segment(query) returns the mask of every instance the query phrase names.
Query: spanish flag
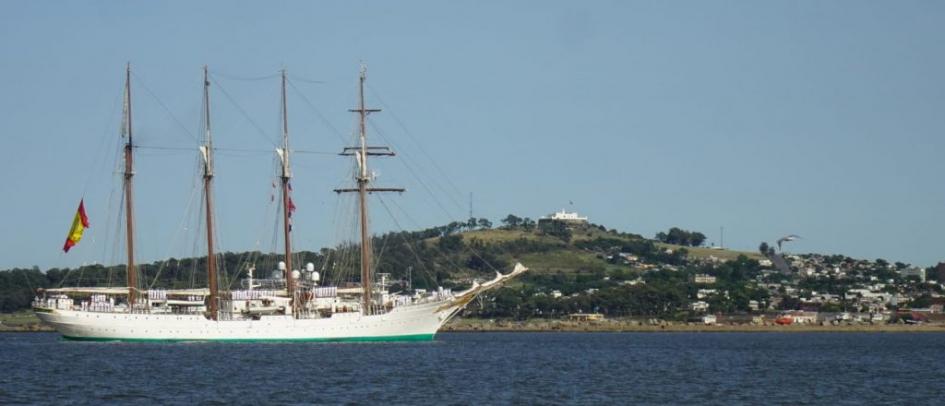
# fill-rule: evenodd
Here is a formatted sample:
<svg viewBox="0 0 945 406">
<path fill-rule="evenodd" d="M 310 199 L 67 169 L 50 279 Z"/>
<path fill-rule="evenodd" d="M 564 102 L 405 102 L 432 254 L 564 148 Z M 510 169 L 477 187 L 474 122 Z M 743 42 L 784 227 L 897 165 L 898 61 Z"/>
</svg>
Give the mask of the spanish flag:
<svg viewBox="0 0 945 406">
<path fill-rule="evenodd" d="M 64 252 L 68 252 L 70 248 L 77 244 L 81 239 L 83 235 L 84 229 L 90 226 L 89 221 L 84 208 L 84 198 L 80 202 L 80 203 L 63 248 Z"/>
</svg>

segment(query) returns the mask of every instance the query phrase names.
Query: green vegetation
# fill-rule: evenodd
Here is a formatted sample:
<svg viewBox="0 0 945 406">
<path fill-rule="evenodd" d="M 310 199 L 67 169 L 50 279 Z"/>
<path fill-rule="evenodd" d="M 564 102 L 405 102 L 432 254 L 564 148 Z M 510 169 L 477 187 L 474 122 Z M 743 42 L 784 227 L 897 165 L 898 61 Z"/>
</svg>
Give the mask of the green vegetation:
<svg viewBox="0 0 945 406">
<path fill-rule="evenodd" d="M 656 234 L 655 238 L 663 243 L 688 246 L 697 247 L 702 245 L 706 241 L 706 236 L 700 232 L 693 232 L 681 229 L 673 226 L 668 232 L 660 232 Z"/>
<path fill-rule="evenodd" d="M 914 308 L 941 305 L 939 284 L 923 282 L 917 274 L 902 275 L 908 264 L 858 260 L 840 255 L 791 255 L 791 274 L 784 274 L 760 265 L 772 248 L 763 243 L 756 252 L 743 252 L 703 247 L 701 233 L 673 228 L 656 240 L 591 224 L 533 220 L 509 214 L 496 229 L 489 220 L 476 218 L 418 231 L 387 233 L 374 238 L 377 272 L 389 274 L 390 290 L 451 288 L 462 289 L 477 281 L 491 280 L 497 271 L 507 273 L 516 262 L 522 262 L 532 270 L 514 281 L 473 301 L 464 312 L 464 317 L 514 319 L 556 319 L 575 312 L 599 312 L 609 317 L 628 316 L 684 321 L 705 313 L 744 314 L 760 309 L 786 310 L 818 307 L 824 311 L 876 311 L 884 309 L 883 300 L 847 293 L 870 286 L 869 295 L 882 293 L 897 294 Z M 122 286 L 125 278 L 124 266 L 89 265 L 74 269 L 16 269 L 0 271 L 0 312 L 11 313 L 28 308 L 37 288 L 64 286 Z M 138 266 L 142 281 L 150 288 L 185 288 L 206 286 L 205 258 L 172 259 Z M 348 245 L 295 254 L 295 264 L 313 262 L 329 282 L 343 282 L 358 274 L 357 247 Z M 279 254 L 250 253 L 220 253 L 222 287 L 236 288 L 250 266 L 261 270 L 261 277 L 282 258 Z M 945 281 L 945 263 L 929 269 L 927 277 Z M 8 317 L 3 324 L 14 324 L 24 316 Z"/>
<path fill-rule="evenodd" d="M 591 224 L 571 224 L 544 220 L 540 225 L 531 219 L 510 215 L 501 221 L 502 226 L 496 230 L 488 219 L 472 219 L 414 232 L 394 232 L 375 237 L 373 244 L 377 251 L 377 271 L 389 274 L 394 283 L 391 291 L 404 290 L 408 276 L 413 288 L 434 289 L 438 286 L 460 288 L 494 277 L 496 271 L 507 272 L 516 261 L 526 264 L 532 271 L 508 286 L 485 295 L 467 308 L 466 316 L 516 318 L 555 317 L 574 312 L 600 312 L 608 315 L 655 316 L 666 318 L 685 318 L 696 287 L 689 281 L 695 273 L 709 273 L 719 277 L 719 286 L 730 292 L 727 296 L 710 301 L 711 309 L 721 311 L 747 311 L 749 300 L 765 300 L 766 293 L 749 287 L 743 282 L 757 274 L 759 255 L 665 243 Z M 28 308 L 36 289 L 60 286 L 121 286 L 125 277 L 123 266 L 90 265 L 74 269 L 52 269 L 42 272 L 37 268 L 0 271 L 0 312 L 12 312 Z M 205 258 L 172 259 L 139 266 L 141 280 L 156 288 L 181 288 L 206 286 Z M 222 285 L 235 287 L 251 262 L 261 269 L 273 269 L 280 255 L 249 252 L 221 254 Z M 342 259 L 343 253 L 357 247 L 348 246 L 298 254 L 297 263 L 313 262 L 318 269 L 327 269 L 330 278 L 341 269 L 356 269 L 358 260 Z M 674 228 L 669 231 L 683 243 L 693 244 L 699 240 L 698 234 Z M 712 263 L 713 258 L 729 259 L 722 266 Z"/>
<path fill-rule="evenodd" d="M 31 311 L 21 310 L 13 313 L 0 313 L 0 325 L 3 328 L 11 328 L 15 329 L 38 324 L 39 320 Z"/>
</svg>

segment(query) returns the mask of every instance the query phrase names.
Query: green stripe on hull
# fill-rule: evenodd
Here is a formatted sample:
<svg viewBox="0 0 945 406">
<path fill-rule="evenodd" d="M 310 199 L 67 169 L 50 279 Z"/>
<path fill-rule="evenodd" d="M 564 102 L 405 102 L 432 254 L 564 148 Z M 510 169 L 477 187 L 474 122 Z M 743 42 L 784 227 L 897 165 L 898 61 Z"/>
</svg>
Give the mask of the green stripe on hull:
<svg viewBox="0 0 945 406">
<path fill-rule="evenodd" d="M 158 343 L 163 342 L 167 343 L 184 342 L 218 342 L 241 343 L 279 343 L 302 342 L 399 342 L 432 341 L 434 338 L 434 334 L 417 334 L 415 335 L 385 336 L 373 337 L 352 337 L 330 338 L 309 338 L 287 339 L 153 339 L 131 338 L 115 338 L 62 336 L 65 340 L 80 341 L 109 342 L 141 342 Z"/>
</svg>

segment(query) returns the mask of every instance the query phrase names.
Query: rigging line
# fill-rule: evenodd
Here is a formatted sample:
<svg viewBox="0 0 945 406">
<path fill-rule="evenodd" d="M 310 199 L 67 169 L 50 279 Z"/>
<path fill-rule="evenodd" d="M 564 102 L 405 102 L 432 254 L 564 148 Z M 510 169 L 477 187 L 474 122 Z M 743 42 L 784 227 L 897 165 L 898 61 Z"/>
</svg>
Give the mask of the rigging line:
<svg viewBox="0 0 945 406">
<path fill-rule="evenodd" d="M 112 229 L 111 221 L 114 220 L 117 224 L 120 219 L 106 215 L 105 225 L 102 229 L 104 234 L 100 259 L 105 263 L 109 262 L 107 257 L 109 241 L 114 237 L 110 233 Z M 106 214 L 113 212 L 113 208 L 116 203 L 116 191 L 115 182 L 110 182 L 112 186 L 110 187 L 107 201 Z M 119 155 L 120 148 L 115 150 L 115 159 L 111 162 L 116 162 L 116 168 L 118 166 L 117 159 Z"/>
<path fill-rule="evenodd" d="M 487 266 L 494 271 L 501 273 L 498 269 L 493 266 L 488 260 L 483 257 L 469 244 L 463 244 L 465 248 L 469 251 L 472 256 L 474 256 L 480 260 Z M 394 200 L 393 203 L 404 215 L 410 222 L 414 223 L 414 226 L 419 228 L 419 224 L 399 205 Z M 449 256 L 445 256 L 445 257 L 449 263 L 458 269 L 461 269 L 451 260 Z"/>
<path fill-rule="evenodd" d="M 339 153 L 335 152 L 325 151 L 303 150 L 290 150 L 292 153 L 297 154 L 308 154 L 329 155 L 336 155 Z"/>
<path fill-rule="evenodd" d="M 355 251 L 360 248 L 354 244 L 356 230 L 358 227 L 358 218 L 355 214 L 356 208 L 353 195 L 348 195 L 337 199 L 338 203 L 335 208 L 336 212 L 340 212 L 338 216 L 334 217 L 335 229 L 335 234 L 341 241 L 338 254 L 337 265 L 338 272 L 334 277 L 337 282 L 348 280 L 355 272 L 354 265 L 359 257 Z"/>
<path fill-rule="evenodd" d="M 374 261 L 371 265 L 373 266 L 372 272 L 376 275 L 381 262 L 383 260 L 383 256 L 386 251 L 387 246 L 389 242 L 390 238 L 385 238 L 384 235 L 379 236 L 371 236 L 372 242 L 372 248 L 375 246 L 373 242 L 374 239 L 380 239 L 382 243 L 380 249 L 377 254 Z"/>
<path fill-rule="evenodd" d="M 403 131 L 417 146 L 423 155 L 427 158 L 437 171 L 454 190 L 453 190 L 457 195 L 462 196 L 463 194 L 448 177 L 445 176 L 445 172 L 438 164 L 417 139 L 408 129 L 405 124 L 395 112 L 383 99 L 373 86 L 371 84 L 367 84 L 368 89 L 374 97 L 394 120 Z"/>
<path fill-rule="evenodd" d="M 135 145 L 134 148 L 137 149 L 161 150 L 184 151 L 193 151 L 197 148 L 191 147 L 179 147 L 159 146 Z"/>
<path fill-rule="evenodd" d="M 212 81 L 221 91 L 225 96 L 237 109 L 258 133 L 268 142 L 274 147 L 277 146 L 261 127 L 256 123 L 242 107 L 235 100 L 219 82 L 214 79 Z M 210 77 L 215 79 L 215 75 L 210 75 Z"/>
<path fill-rule="evenodd" d="M 261 251 L 261 247 L 263 238 L 266 234 L 267 227 L 271 219 L 277 218 L 277 212 L 275 208 L 274 189 L 268 186 L 266 191 L 271 197 L 270 201 L 266 204 L 265 214 L 262 216 L 255 234 L 256 238 L 254 244 L 255 252 L 251 255 L 245 257 L 240 265 L 240 269 L 251 264 L 254 264 L 262 259 L 264 254 Z M 270 250 L 274 252 L 275 242 L 275 231 L 279 222 L 273 222 L 273 231 Z M 275 181 L 273 178 L 267 186 L 274 185 Z M 274 157 L 273 162 L 273 168 L 276 165 Z"/>
<path fill-rule="evenodd" d="M 399 160 L 410 172 L 419 183 L 421 183 L 438 205 L 440 205 L 449 219 L 456 219 L 452 214 L 441 205 L 433 192 L 425 184 L 408 163 L 410 156 L 406 151 L 399 148 L 395 142 L 384 134 L 376 124 L 371 120 L 367 120 L 373 130 L 387 143 L 396 149 L 400 150 L 404 158 Z M 435 178 L 434 179 L 434 187 L 436 187 L 442 191 L 456 207 L 461 209 L 464 207 L 455 200 L 454 196 L 446 191 L 443 187 L 436 183 Z M 441 170 L 438 174 L 443 174 Z"/>
<path fill-rule="evenodd" d="M 71 267 L 68 267 L 65 275 L 59 281 L 58 287 L 62 287 L 68 280 L 74 271 Z M 82 188 L 82 197 L 85 198 L 85 194 L 92 179 L 92 174 L 98 171 L 94 169 L 89 172 L 89 176 L 86 180 L 85 184 Z M 107 144 L 106 140 L 110 137 L 107 137 L 107 131 L 102 139 L 101 149 L 105 149 L 103 147 Z M 63 252 L 60 252 L 56 262 L 62 264 Z M 111 203 L 111 198 L 114 194 L 114 186 L 109 193 L 109 206 Z M 78 281 L 81 281 L 84 270 L 79 266 L 80 273 Z M 120 155 L 116 149 L 114 162 L 117 162 L 117 157 Z M 108 226 L 106 221 L 105 231 L 106 229 L 106 239 L 107 235 Z M 89 246 L 91 251 L 95 245 L 94 244 Z M 104 165 L 105 160 L 98 160 Z M 114 118 L 114 110 L 112 113 L 112 118 Z M 110 118 L 109 121 L 113 121 Z"/>
<path fill-rule="evenodd" d="M 193 236 L 192 252 L 191 256 L 193 259 L 191 262 L 191 288 L 196 287 L 196 279 L 198 263 L 198 259 L 204 255 L 198 255 L 201 237 L 199 236 L 204 235 L 204 224 L 205 218 L 201 212 L 203 207 L 205 207 L 207 195 L 202 188 L 200 194 L 201 198 L 199 204 L 198 209 L 193 211 L 193 216 L 192 220 L 196 223 L 195 232 Z"/>
<path fill-rule="evenodd" d="M 70 267 L 66 272 L 66 273 L 60 281 L 57 287 L 62 287 L 68 280 L 75 270 Z M 114 195 L 115 188 L 113 186 L 110 192 L 109 203 L 109 213 L 111 208 L 111 203 L 113 199 Z M 60 251 L 57 263 L 63 258 L 64 253 Z M 83 271 L 80 265 L 76 270 L 80 270 L 80 274 Z M 106 223 L 105 227 L 108 228 L 108 224 Z M 83 190 L 83 198 L 85 193 Z M 103 244 L 104 248 L 107 244 Z M 117 158 L 117 151 L 116 153 L 116 160 Z M 81 281 L 81 274 L 79 279 Z"/>
<path fill-rule="evenodd" d="M 407 247 L 409 251 L 413 254 L 416 259 L 418 264 L 423 272 L 427 273 L 432 275 L 431 271 L 427 269 L 422 260 L 418 254 L 413 248 L 410 242 L 406 238 L 402 233 L 401 237 L 404 243 Z M 384 200 L 384 199 L 379 197 L 378 199 L 384 208 L 395 224 L 401 231 L 405 231 L 396 218 Z"/>
<path fill-rule="evenodd" d="M 440 209 L 446 214 L 448 218 L 454 218 L 449 212 L 440 202 L 430 188 L 421 179 L 407 162 L 406 158 L 399 161 L 401 161 L 411 174 L 421 185 Z M 476 250 L 471 247 L 467 247 L 471 254 L 483 261 L 488 267 L 497 272 L 499 271 L 488 261 L 481 256 Z M 395 144 L 383 134 L 377 126 L 373 122 L 369 121 L 372 127 L 375 131 L 379 135 L 388 143 L 394 146 Z M 453 200 L 451 195 L 447 194 L 454 203 L 458 205 L 455 200 Z"/>
<path fill-rule="evenodd" d="M 238 76 L 234 75 L 225 74 L 221 72 L 216 70 L 211 70 L 211 74 L 227 80 L 244 81 L 258 81 L 270 79 L 277 78 L 281 76 L 281 72 L 277 72 L 269 75 L 253 77 Z"/>
<path fill-rule="evenodd" d="M 143 88 L 171 118 L 194 142 L 199 144 L 199 140 L 197 138 L 171 111 L 163 102 L 149 87 L 144 84 L 145 81 L 141 78 L 132 70 L 131 75 L 136 79 L 135 84 Z"/>
<path fill-rule="evenodd" d="M 214 147 L 213 152 L 220 152 L 224 155 L 235 156 L 228 153 L 235 152 L 249 154 L 268 154 L 272 152 L 271 150 L 263 149 L 240 148 L 218 147 Z M 141 146 L 139 145 L 134 147 L 146 150 L 180 151 L 185 151 L 192 152 L 197 149 L 190 147 L 155 146 Z M 246 155 L 234 155 L 237 156 L 248 156 Z"/>
<path fill-rule="evenodd" d="M 123 240 L 121 231 L 123 227 L 121 220 L 123 218 L 125 210 L 125 205 L 119 204 L 124 200 L 123 193 L 115 199 L 118 201 L 118 214 L 114 225 L 115 229 L 115 236 L 113 243 L 111 263 L 119 263 L 118 256 L 119 248 L 122 244 Z M 108 267 L 106 286 L 111 287 L 111 282 L 114 271 L 114 267 Z"/>
<path fill-rule="evenodd" d="M 168 263 L 168 259 L 163 260 L 158 268 L 152 281 L 148 286 L 148 289 L 153 289 L 163 271 Z M 174 240 L 183 233 L 187 219 L 185 214 L 181 219 L 171 239 Z M 189 212 L 192 208 L 198 189 L 195 184 L 192 188 L 188 202 L 185 208 L 185 212 Z M 165 256 L 165 258 L 170 258 L 170 254 L 171 248 L 169 247 Z"/>
<path fill-rule="evenodd" d="M 408 163 L 406 159 L 399 160 L 413 177 L 423 188 L 431 198 L 431 199 L 444 213 L 448 219 L 455 220 L 455 218 L 445 207 L 436 196 L 436 195 L 428 185 L 422 179 L 417 173 L 412 166 Z M 388 143 L 392 144 L 388 138 L 374 126 L 372 125 L 377 133 Z"/>
<path fill-rule="evenodd" d="M 269 218 L 276 217 L 274 212 L 275 202 L 271 201 L 267 204 L 266 211 L 267 215 L 263 217 L 258 228 L 257 234 L 260 238 L 257 237 L 255 247 L 258 252 L 261 242 L 261 235 L 264 234 Z M 251 251 L 239 261 L 238 269 L 241 270 L 252 262 L 254 262 L 261 253 L 257 254 L 256 252 Z M 237 274 L 237 277 L 230 281 L 227 288 L 232 289 L 234 283 L 239 279 Z"/>
<path fill-rule="evenodd" d="M 33 285 L 28 275 L 27 270 L 23 269 L 18 273 L 21 273 L 26 281 L 27 282 L 27 286 L 31 292 L 36 292 L 36 289 L 33 288 Z"/>
<path fill-rule="evenodd" d="M 322 84 L 327 83 L 326 81 L 309 79 L 293 73 L 292 74 L 288 74 L 288 78 L 292 79 L 293 80 L 297 80 L 304 83 L 317 84 Z"/>
<path fill-rule="evenodd" d="M 347 145 L 348 141 L 343 135 L 321 112 L 304 94 L 301 90 L 296 87 L 292 80 L 286 80 L 289 84 L 298 94 L 303 101 L 316 115 L 322 122 L 327 127 L 340 139 L 343 145 Z"/>
<path fill-rule="evenodd" d="M 420 227 L 417 223 L 397 202 L 392 200 L 392 204 L 394 204 L 404 215 L 410 222 L 414 223 L 415 227 Z M 451 266 L 455 269 L 463 269 L 459 265 L 452 260 L 449 255 L 445 255 L 443 256 L 449 264 Z M 491 267 L 491 266 L 488 262 L 481 258 L 485 262 Z M 435 275 L 430 274 L 434 277 L 435 281 Z M 433 260 L 434 265 L 437 264 Z M 492 269 L 495 270 L 495 268 Z"/>
<path fill-rule="evenodd" d="M 82 188 L 82 197 L 84 197 L 93 177 L 94 173 L 98 172 L 99 166 L 100 165 L 104 166 L 104 161 L 100 160 L 96 160 L 90 163 L 88 176 Z M 101 142 L 98 149 L 95 151 L 99 151 L 102 155 L 95 154 L 99 156 L 105 155 L 105 151 L 107 147 L 107 141 L 111 136 L 112 127 L 108 130 L 104 131 L 101 137 Z M 123 91 L 121 91 L 120 91 L 113 101 L 112 110 L 108 120 L 109 124 L 113 122 L 115 117 L 119 100 L 123 100 Z M 111 125 L 106 125 L 105 127 L 111 127 Z M 124 86 L 122 86 L 122 90 L 123 90 Z"/>
</svg>

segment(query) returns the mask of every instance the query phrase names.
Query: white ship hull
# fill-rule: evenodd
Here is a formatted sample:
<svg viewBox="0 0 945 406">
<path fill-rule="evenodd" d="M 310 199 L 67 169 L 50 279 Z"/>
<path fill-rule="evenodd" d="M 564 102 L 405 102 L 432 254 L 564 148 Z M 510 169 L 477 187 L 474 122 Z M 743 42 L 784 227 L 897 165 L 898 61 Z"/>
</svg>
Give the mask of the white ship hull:
<svg viewBox="0 0 945 406">
<path fill-rule="evenodd" d="M 461 308 L 453 305 L 452 301 L 445 301 L 398 307 L 385 314 L 366 316 L 355 312 L 334 314 L 330 317 L 314 319 L 296 319 L 289 316 L 265 316 L 258 320 L 214 321 L 200 315 L 109 313 L 50 309 L 37 309 L 37 316 L 68 339 L 101 341 L 344 341 L 425 340 L 431 340 L 442 325 Z"/>
<path fill-rule="evenodd" d="M 367 316 L 357 312 L 340 312 L 321 318 L 294 318 L 288 315 L 267 315 L 255 320 L 211 320 L 199 314 L 190 314 L 106 312 L 60 309 L 53 307 L 34 307 L 34 311 L 43 322 L 53 327 L 67 339 L 95 341 L 391 341 L 432 340 L 439 329 L 477 296 L 485 291 L 499 286 L 528 269 L 518 263 L 510 274 L 497 274 L 496 278 L 483 284 L 475 284 L 468 290 L 440 300 L 398 306 L 385 313 Z"/>
</svg>

